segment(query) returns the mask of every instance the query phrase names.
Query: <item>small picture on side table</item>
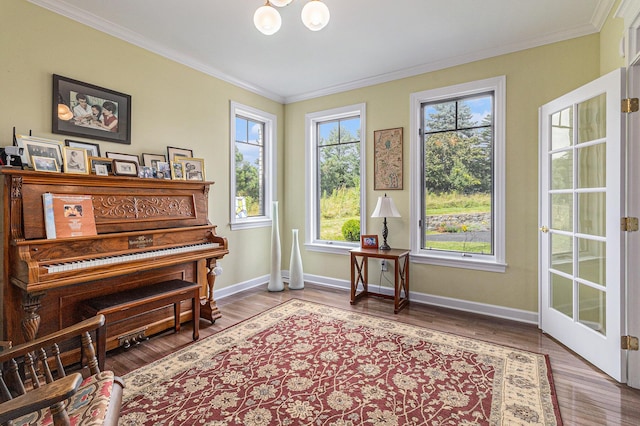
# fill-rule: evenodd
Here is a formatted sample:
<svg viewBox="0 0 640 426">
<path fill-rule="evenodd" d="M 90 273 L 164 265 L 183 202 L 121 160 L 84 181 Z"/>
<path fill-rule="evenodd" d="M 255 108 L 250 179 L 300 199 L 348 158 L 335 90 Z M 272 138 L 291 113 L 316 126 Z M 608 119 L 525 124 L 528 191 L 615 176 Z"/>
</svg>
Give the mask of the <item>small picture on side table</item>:
<svg viewBox="0 0 640 426">
<path fill-rule="evenodd" d="M 361 246 L 362 248 L 373 249 L 377 249 L 378 247 L 378 236 L 376 235 L 361 235 Z"/>
</svg>

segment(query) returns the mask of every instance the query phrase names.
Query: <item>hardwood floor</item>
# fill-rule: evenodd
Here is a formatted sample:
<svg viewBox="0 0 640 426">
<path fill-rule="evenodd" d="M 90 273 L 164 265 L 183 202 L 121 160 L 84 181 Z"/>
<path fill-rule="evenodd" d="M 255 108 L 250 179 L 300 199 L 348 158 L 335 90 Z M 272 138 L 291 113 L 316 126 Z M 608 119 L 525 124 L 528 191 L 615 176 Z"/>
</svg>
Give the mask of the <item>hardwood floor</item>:
<svg viewBox="0 0 640 426">
<path fill-rule="evenodd" d="M 250 290 L 216 301 L 223 315 L 213 326 L 201 319 L 200 338 L 205 338 L 223 329 L 292 298 L 297 298 L 373 315 L 445 332 L 453 333 L 549 355 L 562 419 L 565 425 L 640 425 L 640 391 L 617 383 L 582 359 L 546 335 L 542 334 L 536 326 L 474 314 L 416 304 L 410 305 L 395 316 L 392 301 L 371 297 L 362 300 L 352 307 L 349 303 L 349 294 L 346 290 L 328 288 L 306 284 L 305 289 L 270 293 L 264 288 Z M 180 333 L 165 332 L 127 351 L 120 349 L 109 352 L 105 367 L 114 371 L 120 376 L 192 343 L 190 325 L 185 323 Z"/>
</svg>

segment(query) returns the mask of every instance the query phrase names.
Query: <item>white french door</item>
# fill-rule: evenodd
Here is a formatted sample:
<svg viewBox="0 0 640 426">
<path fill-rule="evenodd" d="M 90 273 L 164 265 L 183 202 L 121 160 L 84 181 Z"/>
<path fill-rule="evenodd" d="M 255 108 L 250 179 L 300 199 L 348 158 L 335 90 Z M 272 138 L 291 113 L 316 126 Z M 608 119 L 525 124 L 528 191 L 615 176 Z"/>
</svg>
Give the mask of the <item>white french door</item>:
<svg viewBox="0 0 640 426">
<path fill-rule="evenodd" d="M 625 352 L 620 349 L 620 338 L 624 331 L 625 257 L 623 232 L 619 223 L 624 211 L 624 171 L 625 118 L 621 110 L 621 101 L 625 93 L 625 72 L 621 68 L 540 107 L 539 113 L 540 127 L 539 252 L 540 310 L 540 328 L 621 383 L 626 381 Z"/>
</svg>

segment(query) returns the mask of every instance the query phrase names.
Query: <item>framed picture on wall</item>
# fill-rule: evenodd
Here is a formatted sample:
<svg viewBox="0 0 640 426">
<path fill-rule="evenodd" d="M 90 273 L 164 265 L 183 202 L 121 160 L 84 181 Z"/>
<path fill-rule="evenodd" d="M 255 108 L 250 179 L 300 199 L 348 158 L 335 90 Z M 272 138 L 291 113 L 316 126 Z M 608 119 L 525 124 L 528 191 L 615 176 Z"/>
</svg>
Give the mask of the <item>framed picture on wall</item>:
<svg viewBox="0 0 640 426">
<path fill-rule="evenodd" d="M 53 74 L 52 116 L 52 133 L 77 136 L 126 144 L 131 144 L 131 96 L 91 84 Z"/>
<path fill-rule="evenodd" d="M 398 128 L 388 129 L 374 131 L 374 190 L 403 190 L 403 127 Z"/>
</svg>

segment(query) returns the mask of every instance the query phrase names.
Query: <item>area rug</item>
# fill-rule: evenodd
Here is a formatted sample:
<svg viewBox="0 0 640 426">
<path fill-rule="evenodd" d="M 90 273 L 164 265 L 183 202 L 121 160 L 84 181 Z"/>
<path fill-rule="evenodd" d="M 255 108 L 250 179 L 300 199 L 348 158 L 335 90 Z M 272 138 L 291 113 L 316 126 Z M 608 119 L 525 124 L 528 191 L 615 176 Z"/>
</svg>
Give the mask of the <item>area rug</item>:
<svg viewBox="0 0 640 426">
<path fill-rule="evenodd" d="M 120 425 L 245 425 L 249 426 L 286 425 L 375 425 L 562 425 L 547 356 L 414 326 L 391 320 L 294 299 L 193 344 L 175 353 L 126 375 L 124 379 L 126 384 Z"/>
</svg>

